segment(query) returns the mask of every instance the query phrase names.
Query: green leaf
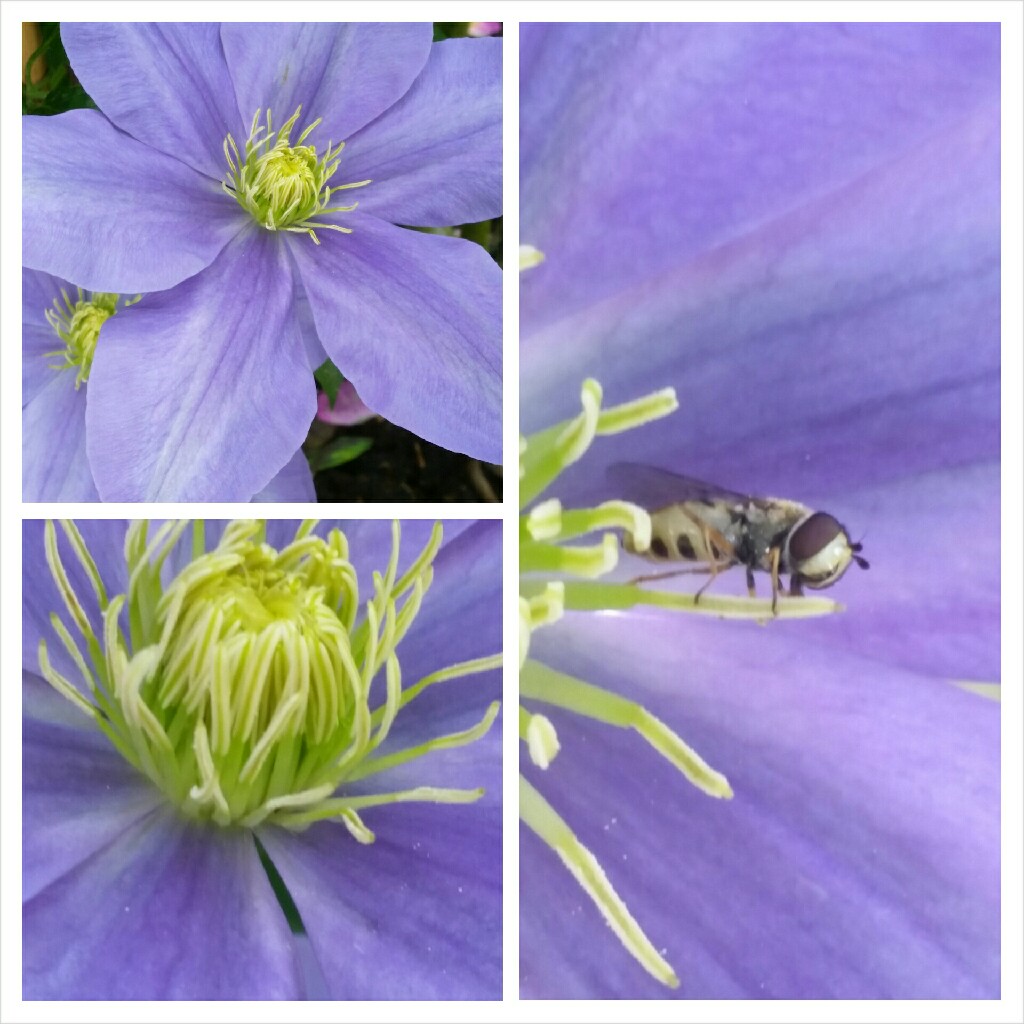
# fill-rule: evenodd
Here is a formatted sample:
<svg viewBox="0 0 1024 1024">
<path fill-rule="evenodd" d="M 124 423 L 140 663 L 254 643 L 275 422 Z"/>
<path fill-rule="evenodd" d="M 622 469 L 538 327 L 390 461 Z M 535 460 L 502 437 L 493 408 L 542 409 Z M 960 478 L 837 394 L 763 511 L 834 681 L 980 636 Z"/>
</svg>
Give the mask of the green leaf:
<svg viewBox="0 0 1024 1024">
<path fill-rule="evenodd" d="M 336 401 L 339 389 L 345 378 L 339 369 L 328 359 L 314 371 L 314 378 L 327 396 L 332 406 Z"/>
<path fill-rule="evenodd" d="M 439 41 L 448 38 L 467 37 L 470 24 L 469 22 L 460 23 L 458 22 L 434 22 L 434 41 Z"/>
<path fill-rule="evenodd" d="M 58 23 L 37 23 L 40 44 L 27 60 L 24 68 L 22 113 L 47 115 L 83 107 L 96 108 L 94 103 L 71 72 L 69 61 L 62 45 Z M 46 69 L 39 81 L 33 81 L 33 72 L 37 64 Z"/>
<path fill-rule="evenodd" d="M 372 439 L 363 437 L 344 436 L 310 453 L 309 459 L 314 473 L 339 466 L 351 461 L 368 450 L 372 444 Z"/>
</svg>

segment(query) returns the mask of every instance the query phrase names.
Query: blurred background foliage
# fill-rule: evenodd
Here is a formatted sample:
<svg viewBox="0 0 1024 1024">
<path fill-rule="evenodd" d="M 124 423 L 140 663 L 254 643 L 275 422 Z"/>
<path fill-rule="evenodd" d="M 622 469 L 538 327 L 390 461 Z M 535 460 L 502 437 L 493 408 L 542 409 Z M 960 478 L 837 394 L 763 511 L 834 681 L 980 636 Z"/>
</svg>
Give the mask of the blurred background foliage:
<svg viewBox="0 0 1024 1024">
<path fill-rule="evenodd" d="M 76 108 L 92 108 L 96 106 L 75 77 L 61 41 L 58 23 L 23 23 L 23 114 L 53 114 Z"/>
</svg>

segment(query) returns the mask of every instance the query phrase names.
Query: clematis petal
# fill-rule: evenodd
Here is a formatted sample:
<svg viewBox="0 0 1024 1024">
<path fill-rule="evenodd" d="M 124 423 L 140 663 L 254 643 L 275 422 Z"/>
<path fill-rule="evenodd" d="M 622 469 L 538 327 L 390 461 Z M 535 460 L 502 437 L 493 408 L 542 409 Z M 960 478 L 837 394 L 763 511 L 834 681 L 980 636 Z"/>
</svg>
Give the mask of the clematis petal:
<svg viewBox="0 0 1024 1024">
<path fill-rule="evenodd" d="M 544 349 L 544 358 L 523 360 L 527 429 L 533 429 L 547 401 L 551 417 L 577 388 L 569 385 L 570 366 L 586 354 L 588 372 L 615 382 L 628 394 L 672 383 L 680 395 L 681 409 L 648 438 L 671 447 L 658 455 L 691 475 L 714 478 L 726 456 L 741 476 L 731 486 L 766 491 L 812 485 L 827 491 L 976 457 L 999 437 L 999 268 L 998 111 L 964 119 L 822 199 L 809 197 L 804 206 L 625 292 L 609 281 L 606 299 L 529 336 L 526 348 Z M 571 275 L 573 267 L 550 271 L 550 258 L 523 281 L 524 302 L 531 302 L 530 277 Z M 937 446 L 926 442 L 948 423 L 951 408 L 964 425 Z M 756 387 L 750 387 L 742 366 L 757 351 Z M 621 459 L 626 441 L 617 438 L 601 449 Z M 805 441 L 815 436 L 813 454 Z"/>
<path fill-rule="evenodd" d="M 85 388 L 76 389 L 74 372 L 63 370 L 50 370 L 51 379 L 23 409 L 22 494 L 25 501 L 99 501 L 86 454 L 86 417 L 87 393 Z"/>
<path fill-rule="evenodd" d="M 223 144 L 228 131 L 245 139 L 243 127 L 221 46 L 219 28 L 217 23 L 69 23 L 62 24 L 61 37 L 76 76 L 107 118 L 133 138 L 184 163 L 219 182 L 226 172 Z"/>
<path fill-rule="evenodd" d="M 30 267 L 58 275 L 91 290 L 131 294 L 170 287 L 206 268 L 245 222 L 240 206 L 222 192 L 219 183 L 118 131 L 101 114 L 90 110 L 74 110 L 51 117 L 23 117 L 23 262 Z"/>
<path fill-rule="evenodd" d="M 975 680 L 999 682 L 1001 675 L 1000 650 L 1000 468 L 997 460 L 945 469 L 855 491 L 844 497 L 844 516 L 865 530 L 864 542 L 870 554 L 871 570 L 866 573 L 851 571 L 843 580 L 841 598 L 848 612 L 805 623 L 808 642 L 865 655 L 879 662 L 931 675 L 938 680 Z"/>
<path fill-rule="evenodd" d="M 344 159 L 345 174 L 353 180 L 373 179 L 371 186 L 359 191 L 360 209 L 397 224 L 440 226 L 479 221 L 500 215 L 502 208 L 502 41 L 453 39 L 434 44 L 427 64 L 409 92 L 384 115 L 351 137 Z"/>
<path fill-rule="evenodd" d="M 87 424 L 89 458 L 100 494 L 106 500 L 248 500 L 271 480 L 299 448 L 315 414 L 315 391 L 292 301 L 294 289 L 286 252 L 278 237 L 250 231 L 233 241 L 208 270 L 169 292 L 147 296 L 132 309 L 132 317 L 114 317 L 106 323 L 90 376 Z"/>
<path fill-rule="evenodd" d="M 223 46 L 242 117 L 247 125 L 258 109 L 273 111 L 274 123 L 281 126 L 301 104 L 302 127 L 320 117 L 324 121 L 310 140 L 341 142 L 393 105 L 408 89 L 422 69 L 430 51 L 432 33 L 430 24 L 317 24 L 313 23 L 255 24 L 224 24 L 220 27 Z M 343 154 L 341 175 L 348 156 Z"/>
<path fill-rule="evenodd" d="M 76 728 L 27 718 L 23 725 L 23 900 L 28 900 L 96 854 L 161 803 L 163 797 L 137 770 L 130 766 L 97 729 Z M 57 698 L 86 724 L 88 719 L 61 698 Z M 53 694 L 50 686 L 34 681 Z M 26 678 L 26 692 L 32 683 Z"/>
<path fill-rule="evenodd" d="M 334 999 L 498 999 L 501 995 L 501 817 L 498 805 L 480 803 L 467 806 L 408 804 L 380 808 L 366 816 L 377 836 L 372 846 L 358 845 L 342 827 L 324 822 L 299 835 L 268 827 L 259 834 L 295 901 Z"/>
<path fill-rule="evenodd" d="M 538 633 L 535 652 L 546 662 L 626 692 L 678 727 L 701 754 L 727 773 L 737 796 L 730 802 L 708 801 L 626 732 L 596 729 L 551 709 L 563 751 L 538 783 L 557 808 L 569 808 L 582 841 L 599 851 L 616 887 L 657 946 L 667 951 L 683 982 L 678 994 L 691 998 L 997 998 L 1000 984 L 999 705 L 849 652 L 809 645 L 793 631 L 664 617 L 607 615 L 569 617 L 562 628 Z M 572 887 L 563 884 L 564 867 L 527 834 L 522 849 L 524 892 L 521 944 L 524 995 L 558 997 L 635 994 L 662 999 L 668 994 L 616 948 L 617 940 Z M 588 944 L 568 941 L 564 926 L 569 916 L 595 936 Z M 636 644 L 643 643 L 642 673 L 637 673 Z"/>
<path fill-rule="evenodd" d="M 317 329 L 328 354 L 373 411 L 434 443 L 490 462 L 501 460 L 501 271 L 481 247 L 463 240 L 401 229 L 368 216 L 349 215 L 346 221 L 355 231 L 344 236 L 322 231 L 320 247 L 299 236 L 290 247 L 307 292 Z"/>
<path fill-rule="evenodd" d="M 316 502 L 316 496 L 309 464 L 303 452 L 299 450 L 263 489 L 256 494 L 252 500 L 258 502 Z"/>
<path fill-rule="evenodd" d="M 39 392 L 53 380 L 54 372 L 49 364 L 55 361 L 46 354 L 60 348 L 62 343 L 46 317 L 46 313 L 53 308 L 54 300 L 60 297 L 62 288 L 67 290 L 69 295 L 77 295 L 76 289 L 68 282 L 44 273 L 23 268 L 22 275 L 22 406 L 26 406 Z"/>
<path fill-rule="evenodd" d="M 212 999 L 237 998 L 239 992 L 253 999 L 294 999 L 302 993 L 289 929 L 261 865 L 250 833 L 187 824 L 169 810 L 158 810 L 123 831 L 115 840 L 23 904 L 23 995 L 30 999 Z M 77 940 L 70 945 L 66 938 L 70 932 Z"/>
<path fill-rule="evenodd" d="M 521 52 L 522 240 L 538 247 L 566 278 L 524 281 L 524 332 L 606 295 L 609 284 L 621 291 L 749 234 L 816 198 L 826 198 L 903 154 L 910 153 L 999 97 L 999 25 L 990 24 L 809 24 L 604 25 L 523 25 Z M 940 164 L 929 170 L 947 176 Z"/>
</svg>

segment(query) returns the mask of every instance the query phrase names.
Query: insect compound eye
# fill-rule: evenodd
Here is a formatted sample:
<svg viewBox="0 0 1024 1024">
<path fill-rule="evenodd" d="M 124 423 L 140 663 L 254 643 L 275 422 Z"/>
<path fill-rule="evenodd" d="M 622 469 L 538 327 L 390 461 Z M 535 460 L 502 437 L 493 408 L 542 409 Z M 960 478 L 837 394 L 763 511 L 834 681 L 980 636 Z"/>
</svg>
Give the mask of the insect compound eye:
<svg viewBox="0 0 1024 1024">
<path fill-rule="evenodd" d="M 818 512 L 813 514 L 796 529 L 789 539 L 788 547 L 791 560 L 796 563 L 808 561 L 824 550 L 844 530 L 839 522 L 830 514 Z"/>
</svg>

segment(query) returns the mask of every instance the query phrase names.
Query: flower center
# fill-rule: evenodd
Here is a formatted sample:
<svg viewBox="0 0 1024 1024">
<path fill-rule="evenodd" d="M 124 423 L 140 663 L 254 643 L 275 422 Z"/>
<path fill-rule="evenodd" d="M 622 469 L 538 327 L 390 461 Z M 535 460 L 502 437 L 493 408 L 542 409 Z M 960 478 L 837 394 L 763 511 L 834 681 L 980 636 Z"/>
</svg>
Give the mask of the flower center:
<svg viewBox="0 0 1024 1024">
<path fill-rule="evenodd" d="M 53 625 L 89 685 L 92 703 L 53 670 L 42 642 L 39 663 L 49 682 L 90 714 L 126 759 L 148 776 L 187 817 L 227 825 L 253 826 L 268 819 L 286 827 L 301 828 L 320 818 L 339 817 L 360 842 L 373 841 L 356 809 L 377 803 L 411 799 L 467 803 L 483 791 L 421 788 L 372 798 L 330 799 L 338 786 L 440 747 L 471 742 L 487 731 L 499 708 L 493 704 L 482 722 L 463 734 L 439 738 L 387 757 L 373 757 L 401 707 L 420 691 L 403 694 L 396 647 L 414 619 L 432 575 L 431 563 L 440 543 L 440 527 L 407 574 L 397 579 L 398 528 L 395 524 L 392 556 L 384 574 L 375 574 L 375 592 L 358 624 L 358 587 L 344 534 L 334 529 L 325 539 L 311 533 L 314 523 L 303 523 L 290 544 L 278 551 L 266 542 L 264 522 L 243 521 L 228 523 L 217 547 L 206 553 L 204 525 L 193 525 L 192 558 L 165 586 L 164 566 L 188 523 L 165 523 L 150 538 L 147 523 L 132 524 L 125 544 L 129 592 L 108 600 L 95 566 L 73 525 L 62 524 L 82 565 L 90 575 L 103 613 L 102 639 L 93 634 L 61 564 L 53 525 L 47 525 L 47 557 L 53 574 L 92 657 L 91 668 L 55 615 Z M 445 680 L 496 665 L 493 657 L 443 670 Z M 383 668 L 385 697 L 372 708 L 372 682 Z"/>
<path fill-rule="evenodd" d="M 82 289 L 78 289 L 78 299 L 73 303 L 64 289 L 60 297 L 54 300 L 54 308 L 46 311 L 45 317 L 64 344 L 64 348 L 46 352 L 45 357 L 58 360 L 50 365 L 55 369 L 74 369 L 76 373 L 75 390 L 88 380 L 100 330 L 107 319 L 116 313 L 119 295 L 107 293 L 83 293 Z"/>
<path fill-rule="evenodd" d="M 221 186 L 262 226 L 271 231 L 282 230 L 307 233 L 318 244 L 315 227 L 349 233 L 353 229 L 313 219 L 331 213 L 355 210 L 357 204 L 330 206 L 332 193 L 369 184 L 369 180 L 334 186 L 328 184 L 338 168 L 345 143 L 329 144 L 321 157 L 315 147 L 304 142 L 322 120 L 318 119 L 307 126 L 293 145 L 289 136 L 301 113 L 301 106 L 281 128 L 273 130 L 271 110 L 267 109 L 265 125 L 260 122 L 261 110 L 256 110 L 242 155 L 229 132 L 225 139 L 224 151 L 230 172 Z"/>
</svg>

